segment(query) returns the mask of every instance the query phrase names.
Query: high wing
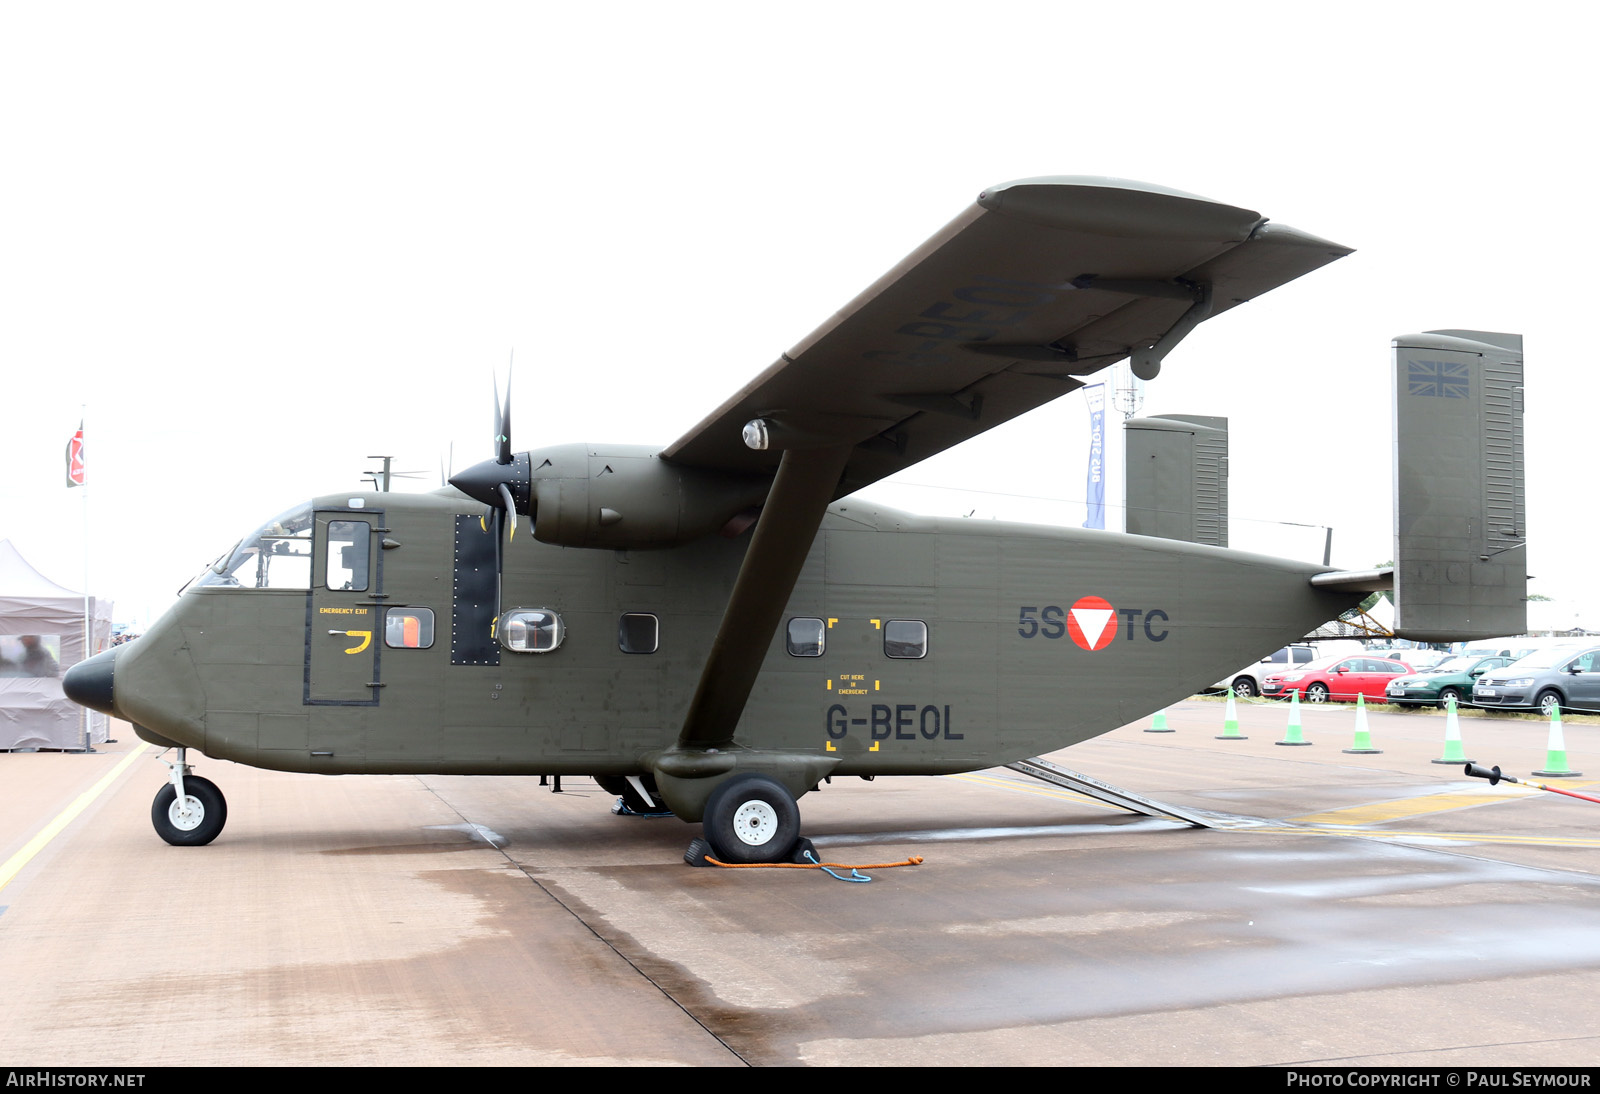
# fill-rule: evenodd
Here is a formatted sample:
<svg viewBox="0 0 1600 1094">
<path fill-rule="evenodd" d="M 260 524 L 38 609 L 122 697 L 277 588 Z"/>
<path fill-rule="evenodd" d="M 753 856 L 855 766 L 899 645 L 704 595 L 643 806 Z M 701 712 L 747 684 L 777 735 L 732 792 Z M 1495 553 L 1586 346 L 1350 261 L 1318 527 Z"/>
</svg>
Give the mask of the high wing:
<svg viewBox="0 0 1600 1094">
<path fill-rule="evenodd" d="M 1152 375 L 1162 355 L 1195 324 L 1350 253 L 1350 249 L 1268 221 L 1261 214 L 1160 187 L 1110 178 L 1046 177 L 1007 183 L 984 190 L 973 205 L 660 455 L 680 465 L 730 472 L 773 474 L 782 448 L 852 447 L 834 497 L 843 496 L 1082 386 L 1084 377 L 1133 354 L 1136 371 Z M 767 451 L 751 450 L 741 437 L 745 423 L 763 418 L 780 440 Z"/>
<path fill-rule="evenodd" d="M 1082 378 L 1131 355 L 1136 375 L 1152 378 L 1166 352 L 1202 320 L 1349 253 L 1349 249 L 1266 221 L 1259 214 L 1168 189 L 1115 179 L 1062 177 L 1024 180 L 986 189 L 973 206 L 660 455 L 665 462 L 714 472 L 774 476 L 674 749 L 656 760 L 656 778 L 700 782 L 731 765 L 736 728 L 829 502 L 1082 386 Z M 804 757 L 792 779 L 801 791 L 824 772 Z"/>
</svg>

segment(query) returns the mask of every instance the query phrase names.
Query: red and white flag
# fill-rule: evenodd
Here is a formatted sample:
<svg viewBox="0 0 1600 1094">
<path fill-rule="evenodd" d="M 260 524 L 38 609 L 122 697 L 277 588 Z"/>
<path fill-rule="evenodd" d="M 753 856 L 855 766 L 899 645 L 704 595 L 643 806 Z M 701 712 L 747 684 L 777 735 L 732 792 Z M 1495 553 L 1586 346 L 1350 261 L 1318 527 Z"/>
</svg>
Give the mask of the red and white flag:
<svg viewBox="0 0 1600 1094">
<path fill-rule="evenodd" d="M 66 478 L 68 487 L 84 486 L 85 482 L 85 469 L 83 427 L 81 422 L 77 431 L 68 442 L 66 452 Z"/>
</svg>

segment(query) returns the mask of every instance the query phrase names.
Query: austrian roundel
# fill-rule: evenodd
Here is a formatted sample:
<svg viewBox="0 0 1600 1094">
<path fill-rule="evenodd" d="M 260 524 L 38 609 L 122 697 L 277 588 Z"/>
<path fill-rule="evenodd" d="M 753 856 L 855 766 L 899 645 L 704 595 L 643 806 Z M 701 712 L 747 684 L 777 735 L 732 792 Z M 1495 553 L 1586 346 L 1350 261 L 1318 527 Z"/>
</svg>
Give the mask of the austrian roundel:
<svg viewBox="0 0 1600 1094">
<path fill-rule="evenodd" d="M 1118 624 L 1115 610 L 1109 602 L 1097 596 L 1085 596 L 1076 601 L 1068 611 L 1067 629 L 1072 641 L 1085 650 L 1099 650 L 1110 644 L 1116 636 Z"/>
</svg>

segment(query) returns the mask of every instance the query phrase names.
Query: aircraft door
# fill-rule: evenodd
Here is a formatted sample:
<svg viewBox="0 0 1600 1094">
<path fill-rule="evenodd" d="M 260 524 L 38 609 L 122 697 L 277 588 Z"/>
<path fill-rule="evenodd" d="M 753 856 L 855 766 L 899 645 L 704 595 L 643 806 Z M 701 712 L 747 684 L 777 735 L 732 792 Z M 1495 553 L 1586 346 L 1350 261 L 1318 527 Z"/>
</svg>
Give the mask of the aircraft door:
<svg viewBox="0 0 1600 1094">
<path fill-rule="evenodd" d="M 378 704 L 379 686 L 380 619 L 382 602 L 380 537 L 383 513 L 369 510 L 316 512 L 313 552 L 312 585 L 308 603 L 305 702 L 312 704 Z"/>
</svg>

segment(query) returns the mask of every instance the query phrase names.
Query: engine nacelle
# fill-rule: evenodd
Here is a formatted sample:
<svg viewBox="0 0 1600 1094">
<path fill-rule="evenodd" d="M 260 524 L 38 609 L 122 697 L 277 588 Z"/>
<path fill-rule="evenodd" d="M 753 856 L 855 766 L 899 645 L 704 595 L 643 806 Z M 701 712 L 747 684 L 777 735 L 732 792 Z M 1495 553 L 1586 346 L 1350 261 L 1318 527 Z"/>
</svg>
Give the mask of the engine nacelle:
<svg viewBox="0 0 1600 1094">
<path fill-rule="evenodd" d="M 764 476 L 733 476 L 680 467 L 662 460 L 654 449 L 644 446 L 567 444 L 527 452 L 530 479 L 528 511 L 533 518 L 535 537 L 543 542 L 563 546 L 620 549 L 670 547 L 722 531 L 744 512 L 763 503 L 772 481 Z"/>
</svg>

